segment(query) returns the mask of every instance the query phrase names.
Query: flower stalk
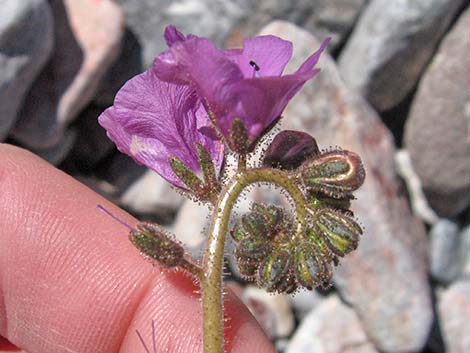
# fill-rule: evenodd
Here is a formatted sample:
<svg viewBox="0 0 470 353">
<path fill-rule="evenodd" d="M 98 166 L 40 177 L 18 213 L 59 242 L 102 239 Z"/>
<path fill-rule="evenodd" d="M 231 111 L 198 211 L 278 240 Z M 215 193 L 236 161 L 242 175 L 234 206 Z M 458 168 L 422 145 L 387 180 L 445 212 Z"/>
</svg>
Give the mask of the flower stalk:
<svg viewBox="0 0 470 353">
<path fill-rule="evenodd" d="M 232 210 L 239 196 L 245 188 L 255 183 L 264 182 L 275 184 L 284 189 L 294 201 L 297 219 L 294 237 L 301 237 L 305 231 L 307 211 L 305 198 L 302 192 L 293 181 L 294 176 L 284 171 L 266 168 L 257 168 L 238 172 L 222 191 L 218 200 L 211 223 L 205 253 L 203 267 L 204 274 L 201 281 L 202 291 L 204 346 L 204 353 L 223 353 L 223 332 L 222 277 L 225 242 Z"/>
</svg>

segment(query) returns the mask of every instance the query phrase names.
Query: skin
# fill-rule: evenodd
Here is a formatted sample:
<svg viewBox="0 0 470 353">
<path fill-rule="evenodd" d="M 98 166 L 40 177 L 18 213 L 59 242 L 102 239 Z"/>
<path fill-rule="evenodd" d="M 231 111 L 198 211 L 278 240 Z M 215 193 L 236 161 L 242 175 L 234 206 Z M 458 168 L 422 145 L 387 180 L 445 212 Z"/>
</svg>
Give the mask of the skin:
<svg viewBox="0 0 470 353">
<path fill-rule="evenodd" d="M 190 278 L 181 273 L 169 272 L 151 264 L 143 258 L 128 240 L 128 229 L 95 208 L 99 203 L 133 227 L 138 221 L 75 180 L 27 151 L 5 144 L 0 145 L 0 352 L 24 351 L 29 353 L 72 352 L 106 352 L 139 353 L 145 351 L 135 331 L 139 330 L 152 353 L 152 319 L 155 323 L 157 353 L 202 353 L 202 329 L 201 306 L 197 287 Z M 229 291 L 225 297 L 226 317 L 226 351 L 232 353 L 275 353 L 273 348 L 254 319 L 233 293 Z M 21 348 L 12 347 L 8 341 Z"/>
</svg>

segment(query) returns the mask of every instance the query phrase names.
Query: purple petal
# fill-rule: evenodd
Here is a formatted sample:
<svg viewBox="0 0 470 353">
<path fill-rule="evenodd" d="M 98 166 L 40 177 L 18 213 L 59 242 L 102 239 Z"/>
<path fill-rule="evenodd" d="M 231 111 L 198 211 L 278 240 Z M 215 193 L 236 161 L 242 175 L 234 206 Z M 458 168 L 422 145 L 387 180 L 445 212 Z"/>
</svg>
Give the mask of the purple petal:
<svg viewBox="0 0 470 353">
<path fill-rule="evenodd" d="M 222 131 L 229 129 L 234 118 L 237 117 L 241 119 L 248 131 L 251 140 L 255 141 L 273 122 L 279 118 L 290 100 L 301 88 L 305 82 L 313 77 L 319 70 L 313 70 L 308 72 L 277 77 L 264 77 L 242 80 L 237 84 L 231 86 L 231 94 L 239 99 L 239 103 L 231 113 L 224 116 L 219 119 L 219 123 Z"/>
<path fill-rule="evenodd" d="M 218 171 L 223 163 L 223 145 L 221 141 L 202 133 L 197 129 L 198 125 L 209 124 L 209 118 L 202 105 L 191 87 L 172 84 L 160 81 L 150 69 L 128 81 L 118 93 L 113 106 L 107 109 L 99 118 L 100 124 L 105 128 L 110 139 L 114 141 L 120 151 L 131 156 L 139 163 L 151 168 L 171 183 L 177 186 L 184 188 L 183 184 L 174 174 L 167 160 L 171 157 L 178 158 L 196 173 L 200 172 L 195 143 L 201 143 L 209 152 Z"/>
<path fill-rule="evenodd" d="M 198 94 L 203 100 L 207 108 L 217 117 L 225 115 L 228 111 L 233 110 L 237 102 L 237 97 L 232 96 L 232 92 L 230 88 L 233 84 L 242 80 L 243 76 L 240 70 L 236 64 L 230 60 L 224 52 L 216 48 L 209 40 L 203 38 L 193 37 L 183 42 L 178 42 L 173 45 L 169 51 L 163 53 L 157 57 L 152 68 L 158 77 L 165 81 L 175 83 L 180 83 L 184 82 L 195 87 Z"/>
<path fill-rule="evenodd" d="M 174 42 L 169 50 L 157 57 L 152 68 L 160 79 L 177 84 L 188 84 L 195 88 L 206 109 L 214 115 L 218 129 L 230 140 L 230 130 L 234 119 L 239 118 L 247 129 L 251 142 L 255 142 L 265 130 L 280 117 L 287 104 L 307 80 L 311 79 L 319 70 L 313 68 L 330 40 L 325 40 L 319 50 L 309 57 L 295 73 L 290 75 L 280 76 L 292 54 L 292 43 L 273 36 L 262 36 L 245 40 L 244 49 L 219 50 L 208 39 L 188 35 L 187 40 Z"/>
<path fill-rule="evenodd" d="M 164 34 L 164 38 L 166 42 L 169 47 L 175 43 L 179 41 L 183 41 L 187 38 L 181 32 L 177 30 L 175 26 L 171 25 L 168 25 L 165 29 Z"/>
<path fill-rule="evenodd" d="M 245 39 L 242 54 L 237 58 L 237 62 L 245 78 L 261 77 L 268 76 L 280 76 L 292 55 L 292 43 L 271 35 L 261 36 L 253 38 Z"/>
<path fill-rule="evenodd" d="M 320 58 L 321 55 L 328 45 L 331 39 L 330 37 L 326 37 L 328 38 L 324 39 L 319 49 L 314 53 L 300 66 L 296 72 L 296 73 L 300 73 L 305 72 L 312 70 L 317 63 Z"/>
</svg>

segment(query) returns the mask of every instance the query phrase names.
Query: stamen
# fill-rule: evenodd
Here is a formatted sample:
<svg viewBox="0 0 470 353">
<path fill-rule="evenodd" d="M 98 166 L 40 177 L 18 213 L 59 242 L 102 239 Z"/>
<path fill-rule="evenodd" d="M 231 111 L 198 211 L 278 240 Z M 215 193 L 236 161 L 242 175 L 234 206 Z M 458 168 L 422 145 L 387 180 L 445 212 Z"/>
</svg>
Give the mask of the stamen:
<svg viewBox="0 0 470 353">
<path fill-rule="evenodd" d="M 254 60 L 250 60 L 249 64 L 253 67 L 255 71 L 259 71 L 260 69 L 260 68 Z"/>
<path fill-rule="evenodd" d="M 113 214 L 108 210 L 101 205 L 98 204 L 97 207 L 99 210 L 105 213 L 112 218 L 117 221 L 121 224 L 126 227 L 131 231 L 134 231 L 135 229 L 125 222 Z"/>
<path fill-rule="evenodd" d="M 143 339 L 143 338 L 140 333 L 139 330 L 136 330 L 136 332 L 143 346 L 147 353 L 151 353 L 149 349 L 147 347 L 144 340 Z"/>
<path fill-rule="evenodd" d="M 252 74 L 252 78 L 255 77 L 259 77 L 259 72 L 260 68 L 258 64 L 253 60 L 250 60 L 249 64 L 254 68 L 252 69 L 254 69 Z"/>
<path fill-rule="evenodd" d="M 152 320 L 152 337 L 153 349 L 153 353 L 157 353 L 156 348 L 156 343 L 155 326 L 155 322 L 153 318 Z"/>
</svg>

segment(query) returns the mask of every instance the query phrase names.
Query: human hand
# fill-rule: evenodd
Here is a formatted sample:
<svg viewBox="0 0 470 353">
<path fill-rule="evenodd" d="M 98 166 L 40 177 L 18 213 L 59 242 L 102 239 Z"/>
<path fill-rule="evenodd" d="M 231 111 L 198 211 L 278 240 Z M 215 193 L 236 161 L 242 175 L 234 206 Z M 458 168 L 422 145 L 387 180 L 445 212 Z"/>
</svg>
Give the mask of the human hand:
<svg viewBox="0 0 470 353">
<path fill-rule="evenodd" d="M 93 352 L 146 352 L 136 333 L 138 329 L 152 353 L 152 319 L 155 323 L 156 353 L 191 353 L 202 352 L 202 320 L 199 298 L 192 280 L 182 274 L 164 271 L 144 260 L 128 240 L 127 229 L 98 210 L 96 206 L 101 204 L 131 225 L 136 225 L 136 220 L 78 182 L 27 151 L 5 144 L 0 145 L 0 334 L 29 353 Z M 232 292 L 226 295 L 225 313 L 229 319 L 225 330 L 227 353 L 273 353 L 273 348 L 253 318 Z M 0 336 L 0 352 L 3 350 Z"/>
</svg>

